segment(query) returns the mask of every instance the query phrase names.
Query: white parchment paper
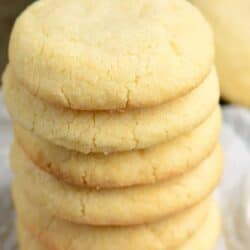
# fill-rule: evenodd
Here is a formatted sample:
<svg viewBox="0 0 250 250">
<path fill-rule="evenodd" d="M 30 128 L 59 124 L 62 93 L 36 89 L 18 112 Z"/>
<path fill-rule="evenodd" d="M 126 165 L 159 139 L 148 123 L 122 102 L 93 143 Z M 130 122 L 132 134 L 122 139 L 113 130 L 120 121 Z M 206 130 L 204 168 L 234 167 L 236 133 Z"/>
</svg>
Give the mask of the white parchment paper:
<svg viewBox="0 0 250 250">
<path fill-rule="evenodd" d="M 250 222 L 250 178 L 248 172 L 250 172 L 250 110 L 237 107 L 227 107 L 223 109 L 224 121 L 221 135 L 221 139 L 225 153 L 225 173 L 216 196 L 223 210 L 224 232 L 224 237 L 227 243 L 231 246 L 230 250 L 250 250 L 249 242 L 250 230 L 249 226 Z M 17 250 L 14 226 L 15 220 L 15 214 L 13 210 L 11 199 L 10 190 L 11 174 L 8 167 L 8 154 L 9 146 L 12 140 L 11 125 L 7 113 L 4 108 L 1 94 L 0 97 L 0 250 Z M 218 246 L 218 250 L 226 250 L 223 238 Z"/>
</svg>

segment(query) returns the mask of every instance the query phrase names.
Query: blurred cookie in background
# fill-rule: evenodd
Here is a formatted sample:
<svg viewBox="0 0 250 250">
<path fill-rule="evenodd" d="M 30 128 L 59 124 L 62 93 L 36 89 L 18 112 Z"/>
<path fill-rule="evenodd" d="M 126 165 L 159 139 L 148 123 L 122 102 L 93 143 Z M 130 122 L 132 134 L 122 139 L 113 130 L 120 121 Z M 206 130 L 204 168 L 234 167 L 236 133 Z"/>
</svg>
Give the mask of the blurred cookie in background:
<svg viewBox="0 0 250 250">
<path fill-rule="evenodd" d="M 221 92 L 223 100 L 249 107 L 250 107 L 250 0 L 219 0 L 221 1 L 213 0 L 191 0 L 192 3 L 196 5 L 200 9 L 210 22 L 214 30 L 216 47 L 216 60 L 221 86 Z"/>
</svg>

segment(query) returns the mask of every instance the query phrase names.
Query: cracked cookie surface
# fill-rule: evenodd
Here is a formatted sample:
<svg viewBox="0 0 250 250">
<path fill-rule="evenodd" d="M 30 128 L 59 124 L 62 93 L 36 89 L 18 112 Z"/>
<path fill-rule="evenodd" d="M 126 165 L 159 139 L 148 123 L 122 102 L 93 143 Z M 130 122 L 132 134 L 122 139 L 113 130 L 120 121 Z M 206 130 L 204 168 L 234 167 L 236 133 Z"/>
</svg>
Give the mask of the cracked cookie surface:
<svg viewBox="0 0 250 250">
<path fill-rule="evenodd" d="M 210 70 L 214 57 L 212 33 L 207 23 L 199 11 L 186 1 L 178 0 L 139 0 L 135 6 L 133 0 L 123 1 L 85 0 L 65 1 L 45 0 L 36 2 L 25 10 L 19 17 L 14 26 L 10 41 L 9 60 L 12 67 L 19 80 L 35 95 L 41 97 L 46 101 L 74 109 L 89 110 L 103 110 L 146 107 L 163 103 L 183 95 L 200 84 Z"/>
<path fill-rule="evenodd" d="M 216 205 L 213 204 L 207 217 L 204 222 L 198 230 L 193 234 L 191 238 L 190 238 L 180 246 L 174 247 L 168 247 L 164 245 L 164 242 L 159 246 L 155 248 L 150 248 L 146 245 L 139 249 L 144 250 L 154 249 L 157 250 L 202 250 L 210 250 L 215 248 L 218 239 L 221 231 L 221 220 L 219 211 Z M 52 250 L 54 246 L 48 244 L 44 244 L 39 240 L 32 235 L 26 227 L 19 223 L 18 226 L 19 230 L 21 250 Z M 123 244 L 119 249 L 115 244 L 107 248 L 101 248 L 91 247 L 85 249 L 90 250 L 116 250 L 118 249 L 122 250 L 124 249 L 129 250 L 134 250 L 139 248 L 123 248 Z M 84 243 L 80 248 L 76 241 L 70 244 L 67 248 L 55 248 L 61 250 L 69 249 L 72 250 L 84 249 Z"/>
<path fill-rule="evenodd" d="M 21 148 L 15 143 L 12 148 L 11 155 L 11 165 L 15 175 L 15 181 L 19 188 L 37 204 L 52 214 L 64 219 L 77 223 L 96 225 L 125 225 L 140 224 L 154 221 L 194 205 L 201 201 L 213 191 L 221 177 L 223 167 L 222 160 L 222 153 L 219 146 L 216 147 L 213 153 L 198 166 L 191 171 L 173 179 L 149 185 L 143 185 L 125 188 L 105 189 L 100 189 L 78 188 L 57 180 L 57 179 L 36 167 L 27 157 Z"/>
<path fill-rule="evenodd" d="M 145 248 L 148 249 L 157 249 L 163 246 L 168 248 L 172 248 L 180 245 L 190 237 L 201 225 L 206 218 L 211 208 L 211 198 L 204 200 L 199 204 L 184 211 L 162 219 L 153 223 L 135 226 L 118 227 L 104 226 L 90 226 L 71 223 L 53 216 L 34 204 L 17 189 L 14 184 L 13 189 L 14 199 L 19 221 L 32 233 L 34 237 L 38 238 L 46 244 L 58 250 L 70 249 L 79 250 L 85 250 L 96 249 L 109 250 L 114 248 L 119 250 L 126 249 L 136 250 Z"/>
<path fill-rule="evenodd" d="M 17 80 L 8 67 L 3 78 L 4 85 L 3 87 L 6 104 L 13 120 L 29 130 L 53 143 L 67 148 L 85 153 L 94 152 L 102 152 L 106 153 L 120 151 L 126 151 L 146 148 L 172 139 L 186 132 L 190 131 L 201 123 L 210 115 L 217 105 L 219 97 L 219 88 L 215 70 L 211 71 L 207 79 L 198 87 L 186 95 L 166 104 L 144 109 L 127 110 L 126 112 L 113 112 L 101 111 L 97 112 L 87 111 L 76 111 L 71 109 L 67 109 L 46 103 L 30 94 Z"/>
<path fill-rule="evenodd" d="M 28 156 L 37 166 L 61 180 L 73 185 L 80 186 L 107 188 L 128 186 L 153 183 L 171 178 L 190 170 L 195 167 L 211 153 L 218 141 L 221 121 L 220 109 L 216 108 L 216 110 L 199 126 L 190 132 L 183 135 L 179 136 L 174 140 L 143 150 L 136 150 L 118 153 L 112 153 L 107 155 L 94 153 L 86 155 L 75 151 L 65 149 L 35 135 L 17 124 L 14 125 L 15 134 L 18 142 Z"/>
</svg>

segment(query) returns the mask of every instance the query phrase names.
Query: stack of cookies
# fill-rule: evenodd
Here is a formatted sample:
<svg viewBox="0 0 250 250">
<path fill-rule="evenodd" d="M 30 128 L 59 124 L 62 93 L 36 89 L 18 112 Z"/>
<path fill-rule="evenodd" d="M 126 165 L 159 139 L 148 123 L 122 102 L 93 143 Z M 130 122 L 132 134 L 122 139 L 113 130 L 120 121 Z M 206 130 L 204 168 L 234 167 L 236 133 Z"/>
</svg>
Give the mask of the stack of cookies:
<svg viewBox="0 0 250 250">
<path fill-rule="evenodd" d="M 213 63 L 213 39 L 208 25 L 199 12 L 184 0 L 129 0 L 125 1 L 109 0 L 43 0 L 33 3 L 17 20 L 10 40 L 9 63 L 3 76 L 5 101 L 14 123 L 15 139 L 11 152 L 11 165 L 14 172 L 13 194 L 18 216 L 18 227 L 21 250 L 139 250 L 213 250 L 220 230 L 219 212 L 210 197 L 222 174 L 222 155 L 218 141 L 220 126 L 219 96 L 218 83 Z"/>
</svg>

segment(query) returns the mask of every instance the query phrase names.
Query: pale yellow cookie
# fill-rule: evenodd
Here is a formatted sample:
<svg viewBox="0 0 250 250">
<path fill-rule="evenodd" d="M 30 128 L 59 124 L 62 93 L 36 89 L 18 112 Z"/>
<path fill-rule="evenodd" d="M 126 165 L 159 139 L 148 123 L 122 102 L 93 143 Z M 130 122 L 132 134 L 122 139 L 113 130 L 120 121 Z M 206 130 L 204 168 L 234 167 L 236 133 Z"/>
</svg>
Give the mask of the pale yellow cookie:
<svg viewBox="0 0 250 250">
<path fill-rule="evenodd" d="M 52 214 L 64 219 L 77 223 L 97 225 L 125 225 L 145 223 L 154 221 L 191 206 L 203 199 L 212 192 L 218 183 L 222 173 L 222 153 L 218 145 L 213 153 L 196 168 L 181 176 L 151 185 L 143 185 L 125 188 L 107 189 L 100 189 L 102 190 L 83 188 L 78 188 L 57 180 L 57 179 L 36 167 L 27 157 L 20 147 L 14 143 L 11 153 L 11 165 L 15 175 L 16 185 L 37 204 Z"/>
<path fill-rule="evenodd" d="M 86 155 L 57 146 L 35 135 L 16 124 L 14 127 L 17 140 L 31 160 L 38 166 L 49 173 L 64 181 L 77 186 L 100 187 L 107 188 L 129 186 L 139 184 L 147 184 L 177 176 L 195 167 L 211 153 L 218 141 L 221 119 L 220 110 L 217 108 L 209 118 L 203 123 L 192 131 L 171 141 L 143 150 L 138 150 L 119 153 L 112 153 L 108 155 L 98 154 L 90 154 Z"/>
<path fill-rule="evenodd" d="M 142 247 L 138 249 L 143 250 L 204 250 L 211 250 L 215 249 L 217 241 L 219 237 L 221 230 L 221 220 L 219 211 L 217 207 L 213 205 L 207 218 L 204 222 L 202 226 L 193 234 L 191 238 L 186 241 L 183 245 L 176 247 L 169 247 L 165 246 L 164 241 L 154 248 L 149 245 L 146 244 Z M 44 244 L 36 238 L 27 230 L 25 226 L 19 224 L 19 236 L 20 240 L 21 250 L 63 250 L 66 248 L 56 248 L 52 245 Z M 125 242 L 125 246 L 116 244 L 111 245 L 107 250 L 134 250 L 139 248 L 133 248 L 133 242 L 131 241 L 129 246 L 129 242 L 126 242 L 126 238 L 122 238 L 122 242 Z M 74 250 L 83 250 L 85 245 L 84 242 L 79 248 L 79 244 L 78 240 L 75 240 L 70 243 L 69 249 Z M 106 250 L 106 248 L 98 248 L 94 245 L 90 245 L 86 250 Z M 155 239 L 160 240 L 156 232 L 151 232 L 152 237 Z M 56 242 L 56 240 L 54 240 L 58 245 L 61 242 Z"/>
<path fill-rule="evenodd" d="M 250 107 L 250 25 L 250 1 L 248 0 L 192 0 L 193 3 L 198 6 L 211 23 L 215 33 L 216 51 L 216 60 L 221 86 L 222 97 L 229 101 Z"/>
<path fill-rule="evenodd" d="M 221 218 L 219 209 L 215 206 L 214 206 L 211 211 L 207 219 L 203 225 L 198 232 L 195 233 L 193 237 L 192 237 L 182 246 L 172 249 L 173 250 L 215 250 L 216 245 L 218 240 L 221 233 Z"/>
<path fill-rule="evenodd" d="M 67 248 L 71 242 L 74 242 L 73 250 L 85 250 L 96 249 L 109 250 L 114 248 L 121 250 L 133 250 L 144 249 L 146 245 L 148 249 L 158 249 L 163 245 L 167 248 L 172 248 L 183 244 L 201 225 L 206 218 L 211 207 L 211 199 L 206 200 L 196 206 L 179 213 L 172 216 L 150 224 L 136 226 L 114 227 L 109 226 L 105 227 L 91 226 L 74 224 L 60 219 L 53 216 L 44 211 L 42 207 L 38 207 L 28 200 L 26 196 L 17 189 L 14 184 L 13 192 L 15 204 L 19 220 L 32 234 L 32 235 L 53 248 L 59 250 Z"/>
<path fill-rule="evenodd" d="M 25 227 L 21 225 L 21 224 L 18 220 L 17 224 L 16 228 L 17 228 L 18 248 L 20 250 L 48 250 L 45 246 L 41 244 L 38 240 L 31 236 L 31 235 Z"/>
<path fill-rule="evenodd" d="M 4 94 L 6 103 L 9 111 L 14 121 L 20 124 L 25 128 L 32 131 L 36 134 L 56 144 L 71 149 L 85 153 L 94 152 L 112 152 L 146 148 L 171 139 L 183 133 L 191 130 L 205 120 L 210 113 L 214 110 L 218 102 L 219 94 L 218 83 L 215 71 L 213 70 L 203 84 L 185 96 L 170 103 L 150 108 L 131 110 L 124 112 L 104 112 L 76 111 L 55 106 L 42 101 L 29 93 L 16 79 L 8 67 L 4 77 Z"/>
<path fill-rule="evenodd" d="M 212 36 L 209 26 L 198 10 L 186 1 L 178 0 L 138 0 L 135 5 L 134 0 L 119 1 L 115 0 L 101 0 L 43 0 L 36 2 L 24 11 L 22 15 L 16 21 L 10 40 L 9 59 L 13 69 L 19 79 L 31 92 L 47 101 L 75 109 L 99 110 L 149 106 L 166 102 L 182 95 L 199 85 L 211 68 L 213 61 L 213 43 Z"/>
</svg>

